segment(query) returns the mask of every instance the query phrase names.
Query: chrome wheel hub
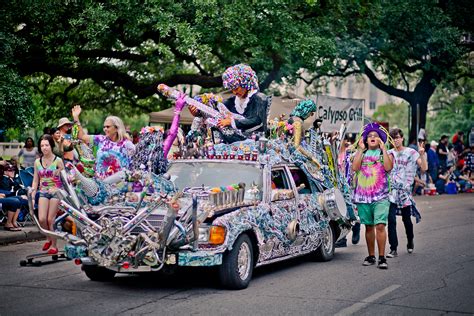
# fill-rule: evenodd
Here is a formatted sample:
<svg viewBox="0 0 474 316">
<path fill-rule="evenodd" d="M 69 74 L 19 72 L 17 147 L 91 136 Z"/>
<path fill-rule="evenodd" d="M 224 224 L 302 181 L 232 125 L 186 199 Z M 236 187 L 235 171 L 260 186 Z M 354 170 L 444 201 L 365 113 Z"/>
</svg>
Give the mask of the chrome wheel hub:
<svg viewBox="0 0 474 316">
<path fill-rule="evenodd" d="M 237 260 L 238 266 L 238 273 L 241 279 L 242 280 L 246 280 L 248 276 L 250 271 L 251 259 L 251 255 L 250 248 L 248 244 L 244 242 L 244 243 L 241 244 L 239 251 Z"/>
<path fill-rule="evenodd" d="M 333 236 L 332 231 L 330 227 L 327 227 L 324 234 L 323 242 L 323 246 L 326 253 L 330 253 L 332 251 L 333 245 Z"/>
</svg>

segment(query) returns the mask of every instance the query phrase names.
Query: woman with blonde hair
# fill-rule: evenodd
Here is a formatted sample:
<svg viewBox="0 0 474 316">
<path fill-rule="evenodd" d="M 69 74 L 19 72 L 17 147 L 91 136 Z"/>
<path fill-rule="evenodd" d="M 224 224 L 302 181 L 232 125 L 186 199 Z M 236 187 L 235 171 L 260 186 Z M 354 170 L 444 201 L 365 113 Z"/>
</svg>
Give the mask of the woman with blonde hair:
<svg viewBox="0 0 474 316">
<path fill-rule="evenodd" d="M 131 158 L 135 153 L 135 147 L 126 131 L 123 121 L 118 116 L 108 116 L 104 121 L 103 127 L 105 135 L 89 135 L 85 134 L 79 121 L 79 117 L 82 110 L 80 105 L 75 105 L 72 110 L 72 114 L 74 119 L 74 124 L 78 126 L 78 138 L 91 147 L 96 146 L 97 150 L 95 168 L 96 177 L 103 179 L 123 169 L 130 169 Z"/>
</svg>

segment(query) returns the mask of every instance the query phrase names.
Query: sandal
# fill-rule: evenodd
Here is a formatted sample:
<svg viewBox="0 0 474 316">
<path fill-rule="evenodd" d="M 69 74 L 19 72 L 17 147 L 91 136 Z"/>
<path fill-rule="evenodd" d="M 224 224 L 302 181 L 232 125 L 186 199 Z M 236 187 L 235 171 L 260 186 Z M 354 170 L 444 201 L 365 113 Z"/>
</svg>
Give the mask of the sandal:
<svg viewBox="0 0 474 316">
<path fill-rule="evenodd" d="M 4 230 L 9 231 L 15 232 L 16 231 L 21 231 L 21 229 L 16 227 L 10 227 L 4 226 Z"/>
<path fill-rule="evenodd" d="M 47 254 L 54 255 L 58 253 L 58 248 L 52 247 L 54 248 L 49 249 L 47 253 Z"/>
<path fill-rule="evenodd" d="M 44 251 L 48 250 L 51 246 L 52 242 L 51 241 L 47 241 L 43 246 L 42 250 Z"/>
</svg>

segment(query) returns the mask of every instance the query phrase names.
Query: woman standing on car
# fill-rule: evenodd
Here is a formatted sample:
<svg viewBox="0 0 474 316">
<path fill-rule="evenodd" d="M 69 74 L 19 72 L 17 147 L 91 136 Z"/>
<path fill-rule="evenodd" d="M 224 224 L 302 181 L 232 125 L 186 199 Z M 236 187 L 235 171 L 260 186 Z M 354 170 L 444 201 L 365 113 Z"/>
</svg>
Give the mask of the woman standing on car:
<svg viewBox="0 0 474 316">
<path fill-rule="evenodd" d="M 135 147 L 126 131 L 123 121 L 118 116 L 109 116 L 104 120 L 103 129 L 106 135 L 89 135 L 85 134 L 81 126 L 79 119 L 82 110 L 80 105 L 75 105 L 72 110 L 72 114 L 74 119 L 74 123 L 78 126 L 78 138 L 91 147 L 97 145 L 97 151 L 95 165 L 95 175 L 99 178 L 103 179 L 114 174 L 123 169 L 129 169 L 131 164 L 131 159 L 135 153 Z"/>
<path fill-rule="evenodd" d="M 57 215 L 59 200 L 55 195 L 55 193 L 62 185 L 59 175 L 60 171 L 64 169 L 63 161 L 52 152 L 55 145 L 54 141 L 51 135 L 43 135 L 39 141 L 39 151 L 42 156 L 35 161 L 34 170 L 34 176 L 32 188 L 32 197 L 35 197 L 37 189 L 39 189 L 38 212 L 39 221 L 42 228 L 53 231 L 54 229 L 53 225 Z M 43 247 L 43 251 L 48 250 L 48 254 L 57 254 L 58 250 L 56 244 L 56 238 L 48 237 L 46 242 Z"/>
</svg>

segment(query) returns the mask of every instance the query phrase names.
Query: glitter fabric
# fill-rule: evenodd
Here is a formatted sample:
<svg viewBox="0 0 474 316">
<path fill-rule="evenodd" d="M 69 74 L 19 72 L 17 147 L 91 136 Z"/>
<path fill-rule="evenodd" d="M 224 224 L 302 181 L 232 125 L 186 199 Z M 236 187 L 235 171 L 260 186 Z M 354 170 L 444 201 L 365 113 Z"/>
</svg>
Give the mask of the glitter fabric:
<svg viewBox="0 0 474 316">
<path fill-rule="evenodd" d="M 233 90 L 239 87 L 244 88 L 249 91 L 259 89 L 258 84 L 258 79 L 256 74 L 254 70 L 250 66 L 243 64 L 239 64 L 233 66 L 226 69 L 222 76 L 223 81 L 223 85 L 226 89 Z"/>
</svg>

